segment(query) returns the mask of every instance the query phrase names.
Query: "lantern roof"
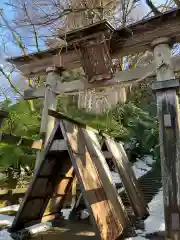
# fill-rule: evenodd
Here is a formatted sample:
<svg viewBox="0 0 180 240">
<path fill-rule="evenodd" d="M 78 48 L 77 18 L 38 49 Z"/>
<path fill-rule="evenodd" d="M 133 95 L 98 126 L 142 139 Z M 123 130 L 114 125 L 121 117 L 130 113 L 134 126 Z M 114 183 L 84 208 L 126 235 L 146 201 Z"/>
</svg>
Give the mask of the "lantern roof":
<svg viewBox="0 0 180 240">
<path fill-rule="evenodd" d="M 67 33 L 59 34 L 58 37 L 64 40 L 68 43 L 80 40 L 85 39 L 101 32 L 112 34 L 115 30 L 115 28 L 106 20 L 102 20 L 95 23 L 81 28 L 75 29 L 77 30 L 68 31 Z"/>
</svg>

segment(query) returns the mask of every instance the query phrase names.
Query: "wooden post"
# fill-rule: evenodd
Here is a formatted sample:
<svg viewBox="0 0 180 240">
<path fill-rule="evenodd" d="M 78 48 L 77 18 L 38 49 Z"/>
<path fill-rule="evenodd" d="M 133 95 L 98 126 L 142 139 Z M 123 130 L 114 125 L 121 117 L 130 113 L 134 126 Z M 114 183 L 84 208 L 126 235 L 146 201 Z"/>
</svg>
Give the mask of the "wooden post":
<svg viewBox="0 0 180 240">
<path fill-rule="evenodd" d="M 43 142 L 42 145 L 46 144 L 53 129 L 54 128 L 55 118 L 52 117 L 48 115 L 48 109 L 56 110 L 56 103 L 57 105 L 56 97 L 56 93 L 52 90 L 56 88 L 58 81 L 62 81 L 60 77 L 62 72 L 62 68 L 53 67 L 49 67 L 46 71 L 48 75 L 47 76 L 46 86 L 45 91 L 44 100 L 44 104 L 42 114 L 40 132 L 40 136 Z M 37 166 L 41 158 L 41 151 L 38 151 L 37 154 L 37 158 L 35 168 L 37 168 Z"/>
<path fill-rule="evenodd" d="M 153 87 L 156 91 L 157 101 L 157 107 L 159 122 L 160 147 L 161 159 L 162 178 L 163 186 L 164 203 L 165 223 L 167 236 L 167 239 L 175 240 L 180 239 L 180 138 L 179 103 L 177 93 L 176 91 L 179 86 L 179 81 L 175 80 L 175 76 L 172 65 L 171 58 L 171 48 L 170 44 L 169 39 L 165 38 L 161 38 L 153 41 L 152 46 L 154 50 L 154 58 L 157 70 L 157 81 Z"/>
</svg>

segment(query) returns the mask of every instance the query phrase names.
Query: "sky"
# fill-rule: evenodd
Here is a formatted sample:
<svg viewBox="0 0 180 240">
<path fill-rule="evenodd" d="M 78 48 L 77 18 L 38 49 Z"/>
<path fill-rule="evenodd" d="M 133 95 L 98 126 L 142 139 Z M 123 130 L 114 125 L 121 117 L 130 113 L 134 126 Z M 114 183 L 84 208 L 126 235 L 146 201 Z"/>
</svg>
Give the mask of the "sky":
<svg viewBox="0 0 180 240">
<path fill-rule="evenodd" d="M 7 56 L 4 51 L 4 47 L 2 43 L 0 41 L 0 67 L 4 66 L 7 73 L 10 71 L 9 67 L 6 67 L 7 65 L 6 61 L 5 63 L 5 58 L 8 57 L 21 55 L 22 53 L 20 49 L 16 47 L 15 46 L 11 41 L 8 41 L 11 39 L 7 30 L 6 32 L 1 26 L 0 29 L 0 37 L 2 37 L 2 35 L 6 35 L 7 38 L 4 39 L 5 42 L 7 42 L 6 49 L 8 49 L 8 51 Z M 22 90 L 22 91 L 27 88 L 27 85 L 23 79 L 19 74 L 15 73 L 13 75 L 13 81 L 14 85 Z M 7 1 L 5 0 L 2 1 L 0 0 L 0 8 L 2 8 L 7 20 L 9 20 L 13 19 L 14 15 L 12 14 L 14 14 L 10 6 L 7 6 L 7 5 L 3 3 Z M 4 90 L 5 88 L 5 92 L 7 91 L 9 96 L 14 96 L 14 94 L 11 90 L 9 83 L 8 83 L 6 78 L 0 74 L 0 91 L 2 87 Z M 36 50 L 36 48 L 35 47 L 31 47 L 27 50 L 30 52 L 35 52 Z M 4 97 L 1 91 L 0 92 L 0 100 L 1 102 L 3 98 L 4 100 Z M 17 96 L 13 97 L 16 99 Z"/>
</svg>

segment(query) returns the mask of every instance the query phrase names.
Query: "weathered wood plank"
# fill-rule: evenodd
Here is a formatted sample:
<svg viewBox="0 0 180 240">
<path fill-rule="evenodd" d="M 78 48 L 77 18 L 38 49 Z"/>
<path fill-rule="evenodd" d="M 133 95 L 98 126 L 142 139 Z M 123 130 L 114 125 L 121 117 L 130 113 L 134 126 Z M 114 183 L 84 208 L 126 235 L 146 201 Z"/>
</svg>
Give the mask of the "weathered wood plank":
<svg viewBox="0 0 180 240">
<path fill-rule="evenodd" d="M 21 137 L 8 134 L 4 133 L 0 133 L 0 141 L 3 142 L 7 143 L 11 145 L 21 146 L 24 147 L 31 148 L 36 150 L 40 150 L 42 147 L 42 140 L 33 140 Z M 50 146 L 50 151 L 62 151 L 67 150 L 67 146 L 66 142 L 62 139 L 58 139 L 54 140 L 51 147 Z"/>
<path fill-rule="evenodd" d="M 68 178 L 63 178 L 62 178 L 56 187 L 52 198 L 51 203 L 50 212 L 52 213 L 56 213 L 61 211 L 61 209 L 62 209 L 67 197 L 67 195 L 69 192 L 71 188 L 74 176 L 74 171 L 69 157 L 68 156 L 66 163 L 68 165 L 67 172 L 62 175 L 65 175 L 63 176 Z"/>
<path fill-rule="evenodd" d="M 156 69 L 154 62 L 143 67 L 138 67 L 133 69 L 120 71 L 116 73 L 112 79 L 110 80 L 104 81 L 98 84 L 85 84 L 82 82 L 86 80 L 76 80 L 71 82 L 57 83 L 57 87 L 53 90 L 57 93 L 60 94 L 66 93 L 67 94 L 75 92 L 82 91 L 85 89 L 100 88 L 110 87 L 122 84 L 126 84 L 134 82 L 140 79 L 144 79 L 142 81 L 146 79 L 150 80 L 155 78 L 156 74 L 155 68 Z M 44 86 L 39 88 L 35 89 L 34 90 L 30 89 L 24 91 L 24 99 L 27 100 L 39 98 L 43 98 L 45 90 Z M 173 66 L 173 68 L 175 72 L 179 72 L 180 70 L 180 57 L 178 56 L 172 58 Z"/>
<path fill-rule="evenodd" d="M 4 133 L 0 133 L 0 141 L 13 145 L 17 145 L 20 146 L 20 145 L 25 147 L 29 147 L 35 149 L 33 148 L 38 149 L 39 149 L 41 145 L 41 141 L 39 140 L 33 140 L 22 137 L 17 136 Z"/>
<path fill-rule="evenodd" d="M 173 240 L 180 239 L 180 115 L 178 95 L 177 96 L 176 88 L 172 89 L 160 89 L 156 92 L 157 100 L 157 106 L 159 122 L 160 149 L 161 157 L 161 165 L 162 177 L 163 189 L 164 201 L 165 223 L 167 236 L 166 237 Z M 154 55 L 155 61 L 158 67 L 157 70 L 157 81 L 163 81 L 175 79 L 175 76 L 172 68 L 171 55 L 171 48 L 168 43 L 168 39 L 158 39 L 152 44 L 154 47 Z"/>
<path fill-rule="evenodd" d="M 48 112 L 49 115 L 57 119 L 62 120 L 66 120 L 72 123 L 84 128 L 89 129 L 94 132 L 97 133 L 98 133 L 98 130 L 97 130 L 93 128 L 92 128 L 84 123 L 81 122 L 73 119 L 73 118 L 66 115 L 60 112 L 55 111 L 51 109 L 49 109 Z"/>
<path fill-rule="evenodd" d="M 73 166 L 85 200 L 88 207 L 94 224 L 95 224 L 97 232 L 101 237 L 101 239 L 112 240 L 116 239 L 121 235 L 123 231 L 127 226 L 128 220 L 127 216 L 122 207 L 122 204 L 112 184 L 112 181 L 108 167 L 102 152 L 100 157 L 95 154 L 94 145 L 90 150 L 89 136 L 86 135 L 86 129 L 81 129 L 81 127 L 73 123 L 68 122 L 64 119 L 61 123 L 62 128 L 65 139 L 69 142 L 69 152 Z"/>
<path fill-rule="evenodd" d="M 144 197 L 141 190 L 138 182 L 133 171 L 131 164 L 129 161 L 125 151 L 123 147 L 122 143 L 116 143 L 113 138 L 108 137 L 110 136 L 105 136 L 105 142 L 108 149 L 111 153 L 113 157 L 112 156 L 112 161 L 113 161 L 120 175 L 125 189 L 130 202 L 135 214 L 138 218 L 143 218 L 149 216 L 148 207 L 146 203 L 145 202 Z"/>
</svg>

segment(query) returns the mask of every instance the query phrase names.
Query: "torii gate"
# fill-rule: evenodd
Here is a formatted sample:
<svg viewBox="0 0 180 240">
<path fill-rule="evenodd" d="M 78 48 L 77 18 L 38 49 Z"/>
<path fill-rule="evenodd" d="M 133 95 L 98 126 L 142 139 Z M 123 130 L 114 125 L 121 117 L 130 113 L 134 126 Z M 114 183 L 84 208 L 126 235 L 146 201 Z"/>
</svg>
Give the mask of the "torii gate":
<svg viewBox="0 0 180 240">
<path fill-rule="evenodd" d="M 44 98 L 45 103 L 41 127 L 41 133 L 46 133 L 47 140 L 54 124 L 54 119 L 48 116 L 48 108 L 56 109 L 56 94 L 69 93 L 76 91 L 92 88 L 113 86 L 117 84 L 127 84 L 137 80 L 143 80 L 148 77 L 155 77 L 157 74 L 157 82 L 154 82 L 153 89 L 156 91 L 158 110 L 160 137 L 161 161 L 164 201 L 165 220 L 167 235 L 167 239 L 180 239 L 180 137 L 179 104 L 176 90 L 179 88 L 179 80 L 175 79 L 175 75 L 180 69 L 180 57 L 171 58 L 171 49 L 174 43 L 180 43 L 180 8 L 174 10 L 131 25 L 125 28 L 115 29 L 105 20 L 95 24 L 76 31 L 71 31 L 60 37 L 66 39 L 68 45 L 61 49 L 52 49 L 39 53 L 8 59 L 8 61 L 14 64 L 21 71 L 24 76 L 30 77 L 43 75 L 47 73 L 47 82 L 45 88 L 33 89 L 24 92 L 25 99 Z M 111 62 L 111 59 L 118 57 L 145 51 L 146 50 L 152 50 L 154 54 L 154 63 L 150 64 L 143 68 L 121 71 L 114 74 Z M 61 83 L 60 74 L 65 69 L 79 67 L 81 62 L 88 80 L 84 79 L 67 83 Z M 93 61 L 88 61 L 88 53 Z"/>
</svg>

